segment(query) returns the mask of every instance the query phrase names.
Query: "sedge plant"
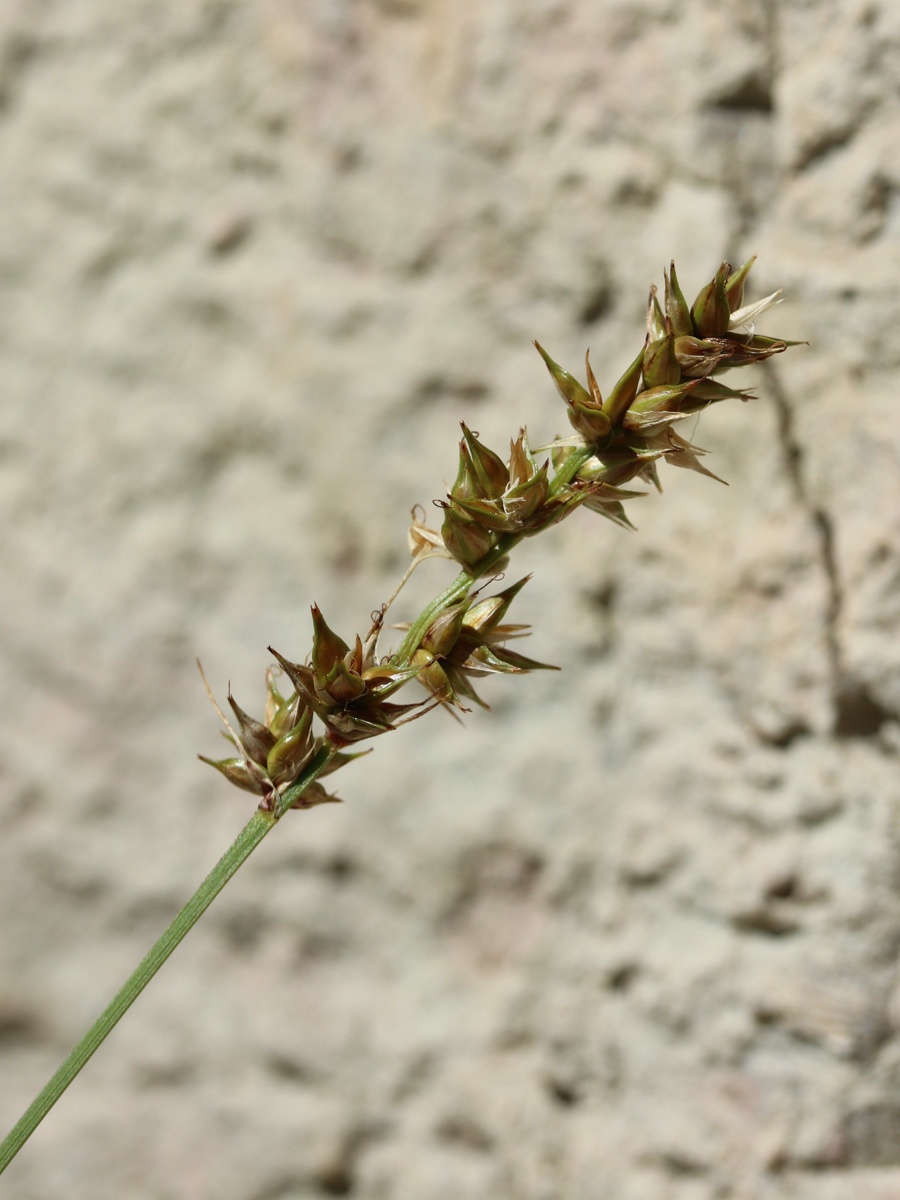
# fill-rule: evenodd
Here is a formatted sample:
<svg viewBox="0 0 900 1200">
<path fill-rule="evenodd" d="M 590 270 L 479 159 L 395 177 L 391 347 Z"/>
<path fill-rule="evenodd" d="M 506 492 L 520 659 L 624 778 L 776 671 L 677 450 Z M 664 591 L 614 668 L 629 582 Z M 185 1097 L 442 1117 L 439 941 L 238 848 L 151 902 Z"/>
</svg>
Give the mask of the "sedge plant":
<svg viewBox="0 0 900 1200">
<path fill-rule="evenodd" d="M 651 287 L 644 344 L 605 398 L 586 355 L 584 384 L 557 363 L 535 342 L 564 404 L 574 433 L 534 450 L 522 428 L 504 460 L 463 423 L 456 478 L 447 496 L 435 502 L 444 515 L 440 529 L 428 528 L 415 509 L 409 535 L 412 562 L 392 599 L 377 610 L 368 633 L 346 641 L 329 627 L 317 605 L 312 605 L 312 647 L 306 658 L 292 659 L 269 647 L 276 664 L 267 669 L 265 706 L 260 720 L 246 713 L 229 692 L 230 720 L 209 693 L 233 752 L 221 760 L 203 758 L 235 785 L 255 795 L 256 807 L 244 829 L 0 1145 L 0 1174 L 144 988 L 241 865 L 288 812 L 339 800 L 321 782 L 360 754 L 357 745 L 439 708 L 467 712 L 469 703 L 483 704 L 473 681 L 494 673 L 514 675 L 548 667 L 510 647 L 529 627 L 508 622 L 506 615 L 528 577 L 485 595 L 521 540 L 538 535 L 582 507 L 631 528 L 624 503 L 645 493 L 628 486 L 638 481 L 660 488 L 658 466 L 662 461 L 716 478 L 700 461 L 705 452 L 678 433 L 680 423 L 714 403 L 751 399 L 753 392 L 723 384 L 717 376 L 764 360 L 797 343 L 756 333 L 757 318 L 780 299 L 780 291 L 745 306 L 744 289 L 753 257 L 736 270 L 724 262 L 690 305 L 683 296 L 673 263 L 665 274 L 663 298 Z M 416 564 L 437 555 L 457 563 L 457 577 L 406 626 L 387 626 L 387 610 Z M 404 631 L 397 649 L 382 653 L 382 639 L 388 627 Z M 417 699 L 395 700 L 395 695 L 410 684 L 424 690 Z"/>
</svg>

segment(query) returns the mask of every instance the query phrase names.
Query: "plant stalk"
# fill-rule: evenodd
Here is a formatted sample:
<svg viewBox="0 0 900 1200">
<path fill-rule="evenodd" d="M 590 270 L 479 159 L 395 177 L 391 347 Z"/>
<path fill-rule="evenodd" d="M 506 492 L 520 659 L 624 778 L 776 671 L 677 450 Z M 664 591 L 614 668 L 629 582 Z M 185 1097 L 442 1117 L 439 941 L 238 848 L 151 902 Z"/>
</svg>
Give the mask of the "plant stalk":
<svg viewBox="0 0 900 1200">
<path fill-rule="evenodd" d="M 335 751 L 324 748 L 318 751 L 296 782 L 280 797 L 273 813 L 257 810 L 207 877 L 131 975 L 117 994 L 38 1095 L 0 1146 L 0 1175 L 9 1164 L 66 1089 L 226 884 L 278 821 L 326 766 Z"/>
</svg>

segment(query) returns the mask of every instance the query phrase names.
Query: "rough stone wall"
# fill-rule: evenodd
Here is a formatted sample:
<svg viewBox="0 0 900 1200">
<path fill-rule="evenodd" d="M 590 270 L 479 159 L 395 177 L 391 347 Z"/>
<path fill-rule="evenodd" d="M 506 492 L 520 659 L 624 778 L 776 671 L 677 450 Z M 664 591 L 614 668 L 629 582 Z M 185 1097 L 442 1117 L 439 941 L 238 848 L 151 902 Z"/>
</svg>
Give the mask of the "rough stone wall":
<svg viewBox="0 0 900 1200">
<path fill-rule="evenodd" d="M 760 400 L 704 414 L 696 434 L 731 487 L 668 469 L 665 495 L 634 503 L 635 535 L 583 513 L 518 555 L 535 577 L 516 605 L 535 630 L 530 652 L 565 670 L 499 682 L 462 728 L 438 715 L 393 736 L 339 777 L 346 804 L 286 819 L 237 877 L 5 1175 L 8 1200 L 445 1200 L 895 1200 L 900 1194 L 900 499 L 895 371 L 900 367 L 900 6 L 882 0 L 7 0 L 0 6 L 0 557 L 4 600 L 0 609 L 0 1125 L 11 1124 L 253 810 L 193 755 L 216 752 L 217 732 L 191 660 L 200 655 L 220 695 L 229 677 L 247 708 L 260 704 L 267 643 L 304 655 L 313 599 L 344 635 L 361 628 L 404 568 L 407 514 L 453 479 L 460 418 L 498 446 L 525 421 L 537 441 L 566 427 L 531 338 L 574 368 L 587 347 L 607 387 L 639 345 L 646 289 L 672 255 L 692 291 L 726 258 L 759 252 L 754 295 L 784 285 L 788 299 L 766 326 L 811 342 L 757 375 Z M 427 563 L 409 604 L 443 587 L 447 568 Z"/>
</svg>

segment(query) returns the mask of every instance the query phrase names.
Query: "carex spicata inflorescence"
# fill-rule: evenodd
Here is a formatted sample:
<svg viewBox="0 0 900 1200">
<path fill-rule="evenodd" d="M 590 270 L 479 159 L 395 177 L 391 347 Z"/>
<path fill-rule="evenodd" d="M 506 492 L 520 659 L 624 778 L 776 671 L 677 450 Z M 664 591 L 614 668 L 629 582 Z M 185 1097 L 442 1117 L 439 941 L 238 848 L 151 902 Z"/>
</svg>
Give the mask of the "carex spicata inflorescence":
<svg viewBox="0 0 900 1200">
<path fill-rule="evenodd" d="M 796 344 L 756 334 L 757 317 L 781 298 L 779 292 L 744 307 L 743 290 L 753 259 L 735 271 L 725 262 L 689 306 L 672 265 L 666 275 L 663 300 L 650 289 L 645 345 L 605 397 L 586 356 L 584 385 L 538 348 L 563 400 L 574 433 L 533 451 L 524 428 L 512 442 L 506 461 L 463 423 L 457 475 L 446 497 L 436 501 L 443 517 L 440 529 L 428 528 L 416 507 L 409 533 L 412 562 L 391 599 L 373 614 L 370 632 L 346 642 L 328 626 L 317 604 L 312 607 L 313 635 L 309 656 L 297 662 L 268 647 L 278 664 L 267 670 L 267 696 L 261 721 L 247 714 L 228 691 L 231 721 L 209 693 L 233 749 L 229 758 L 205 759 L 235 785 L 256 795 L 258 807 L 230 847 L 0 1145 L 0 1174 L 147 984 L 253 850 L 290 808 L 307 808 L 337 799 L 319 780 L 359 755 L 358 744 L 440 707 L 465 712 L 467 702 L 483 704 L 473 684 L 490 673 L 519 674 L 547 666 L 519 653 L 508 644 L 528 633 L 528 626 L 508 623 L 508 611 L 528 578 L 494 589 L 515 546 L 583 507 L 630 527 L 623 503 L 645 493 L 627 488 L 635 480 L 659 486 L 657 469 L 661 459 L 709 475 L 700 460 L 704 452 L 678 434 L 679 423 L 711 404 L 733 398 L 748 400 L 751 392 L 726 386 L 717 377 L 726 371 L 759 362 Z M 455 580 L 408 625 L 396 651 L 378 653 L 389 608 L 416 565 L 432 555 L 455 560 L 461 569 Z M 423 699 L 399 703 L 394 694 L 413 680 L 426 691 Z"/>
<path fill-rule="evenodd" d="M 535 343 L 564 402 L 574 434 L 543 447 L 549 457 L 539 463 L 522 428 L 505 461 L 463 423 L 457 476 L 446 498 L 435 502 L 444 513 L 439 531 L 414 518 L 410 531 L 411 571 L 423 558 L 438 555 L 455 560 L 462 569 L 457 579 L 410 624 L 397 652 L 377 657 L 387 605 L 377 611 L 367 637 L 348 644 L 328 627 L 317 605 L 312 607 L 313 641 L 308 662 L 293 662 L 269 647 L 293 689 L 282 696 L 272 667 L 267 674 L 267 699 L 262 722 L 249 717 L 228 693 L 237 728 L 218 710 L 236 754 L 219 762 L 204 757 L 233 783 L 260 796 L 260 809 L 273 812 L 336 800 L 315 780 L 306 786 L 297 782 L 313 762 L 322 764 L 317 773 L 326 775 L 358 755 L 345 752 L 348 746 L 393 729 L 436 706 L 465 710 L 465 700 L 483 704 L 470 681 L 491 673 L 523 673 L 547 666 L 507 648 L 506 642 L 527 634 L 529 626 L 503 623 L 510 605 L 528 578 L 484 598 L 477 581 L 498 576 L 517 542 L 545 530 L 582 506 L 630 528 L 623 502 L 646 493 L 625 487 L 635 479 L 660 488 L 657 467 L 661 460 L 714 477 L 699 460 L 706 453 L 677 433 L 679 423 L 710 405 L 728 399 L 749 400 L 754 393 L 719 382 L 716 375 L 764 360 L 797 343 L 756 334 L 756 319 L 781 299 L 780 291 L 744 307 L 744 286 L 754 258 L 735 271 L 725 262 L 689 306 L 682 292 L 673 263 L 665 274 L 662 304 L 655 286 L 649 292 L 645 344 L 604 399 L 587 355 L 584 386 Z M 427 699 L 401 705 L 390 697 L 412 679 L 426 688 Z"/>
</svg>

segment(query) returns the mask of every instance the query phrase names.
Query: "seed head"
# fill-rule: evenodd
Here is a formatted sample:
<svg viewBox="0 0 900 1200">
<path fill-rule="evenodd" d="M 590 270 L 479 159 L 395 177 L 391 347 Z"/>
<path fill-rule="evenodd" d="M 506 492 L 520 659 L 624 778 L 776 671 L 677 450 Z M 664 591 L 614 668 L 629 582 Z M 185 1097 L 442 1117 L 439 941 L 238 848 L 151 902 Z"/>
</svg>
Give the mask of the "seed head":
<svg viewBox="0 0 900 1200">
<path fill-rule="evenodd" d="M 535 343 L 563 401 L 574 435 L 551 442 L 547 461 L 536 460 L 524 429 L 511 442 L 506 462 L 463 423 L 456 478 L 445 500 L 434 502 L 444 511 L 441 530 L 431 529 L 414 512 L 409 538 L 413 561 L 400 586 L 423 557 L 444 556 L 460 562 L 464 572 L 413 624 L 396 655 L 378 660 L 375 652 L 389 602 L 375 613 L 369 635 L 346 642 L 328 625 L 317 605 L 312 606 L 312 649 L 306 662 L 294 662 L 269 648 L 294 689 L 284 696 L 275 670 L 269 669 L 263 719 L 254 719 L 227 693 L 235 727 L 212 699 L 235 753 L 222 760 L 205 759 L 235 785 L 260 797 L 260 808 L 275 812 L 277 798 L 297 783 L 315 755 L 327 774 L 356 756 L 343 748 L 391 730 L 437 705 L 463 710 L 466 700 L 485 706 L 472 682 L 491 673 L 519 674 L 538 669 L 556 669 L 516 652 L 507 643 L 528 633 L 528 626 L 505 623 L 508 609 L 528 577 L 486 598 L 473 589 L 476 578 L 503 570 L 510 550 L 524 537 L 535 535 L 583 506 L 627 528 L 632 528 L 624 503 L 646 494 L 628 486 L 636 481 L 661 489 L 657 465 L 662 461 L 717 479 L 701 462 L 706 452 L 676 432 L 680 423 L 713 403 L 752 399 L 753 391 L 723 385 L 718 374 L 765 360 L 799 343 L 757 334 L 757 320 L 781 299 L 780 291 L 745 305 L 745 284 L 755 259 L 750 257 L 736 272 L 725 262 L 688 306 L 672 262 L 664 275 L 664 304 L 653 286 L 648 297 L 645 344 L 604 398 L 586 353 L 584 385 Z M 394 692 L 416 678 L 431 699 L 405 705 L 392 700 Z M 293 806 L 306 807 L 337 799 L 313 781 Z"/>
<path fill-rule="evenodd" d="M 561 367 L 550 357 L 536 340 L 534 345 L 545 362 L 560 395 L 567 405 L 569 421 L 575 430 L 589 441 L 596 441 L 608 435 L 612 426 L 609 417 L 603 409 L 602 397 L 587 354 L 585 361 L 590 391 L 586 390 L 572 375 Z"/>
<path fill-rule="evenodd" d="M 624 493 L 623 487 L 637 477 L 659 487 L 657 464 L 660 458 L 715 478 L 698 460 L 703 452 L 676 434 L 673 427 L 688 416 L 722 400 L 754 398 L 752 391 L 728 387 L 713 377 L 716 373 L 760 362 L 796 343 L 756 334 L 755 323 L 762 314 L 780 301 L 780 291 L 743 307 L 744 285 L 754 261 L 752 257 L 735 272 L 724 262 L 689 307 L 679 284 L 674 262 L 665 274 L 665 306 L 663 312 L 655 287 L 650 290 L 647 309 L 647 339 L 641 352 L 631 363 L 601 405 L 599 387 L 587 363 L 587 388 L 540 350 L 554 381 L 570 408 L 570 419 L 581 437 L 554 443 L 553 465 L 581 504 L 624 525 L 630 525 L 622 506 L 622 500 L 641 493 Z M 590 402 L 610 420 L 609 431 L 601 424 L 593 427 L 579 416 Z M 551 481 L 550 496 L 556 498 L 567 493 Z M 579 465 L 566 467 L 574 453 L 579 456 Z"/>
<path fill-rule="evenodd" d="M 270 647 L 270 651 L 291 680 L 301 700 L 326 725 L 326 738 L 339 747 L 393 730 L 399 718 L 421 706 L 414 704 L 396 704 L 387 698 L 418 673 L 418 667 L 374 663 L 374 639 L 367 639 L 368 650 L 357 635 L 352 649 L 328 627 L 318 607 L 312 607 L 314 631 L 312 661 L 309 665 L 292 662 Z"/>
<path fill-rule="evenodd" d="M 507 641 L 527 634 L 529 626 L 502 624 L 503 620 L 514 598 L 528 580 L 528 576 L 495 595 L 482 599 L 469 597 L 441 613 L 427 630 L 414 657 L 420 669 L 417 678 L 434 699 L 444 705 L 466 710 L 462 697 L 485 708 L 489 707 L 477 694 L 470 680 L 494 673 L 522 674 L 535 669 L 558 669 L 517 653 L 506 646 Z"/>
<path fill-rule="evenodd" d="M 510 456 L 506 465 L 463 424 L 464 437 L 460 444 L 460 464 L 456 480 L 446 500 L 436 502 L 445 511 L 441 534 L 446 551 L 476 577 L 483 571 L 482 564 L 498 545 L 498 538 L 505 534 L 531 537 L 564 517 L 582 502 L 575 491 L 552 495 L 548 475 L 549 461 L 539 465 L 529 448 L 526 430 L 520 430 L 518 438 L 510 443 Z M 491 571 L 502 569 L 495 556 L 489 560 Z M 606 421 L 597 404 L 596 414 Z M 417 540 L 425 535 L 418 531 Z"/>
<path fill-rule="evenodd" d="M 232 783 L 261 797 L 260 809 L 273 810 L 276 798 L 295 782 L 322 742 L 311 735 L 312 711 L 296 692 L 286 699 L 280 694 L 271 668 L 267 673 L 267 697 L 263 722 L 250 717 L 237 703 L 229 690 L 228 701 L 237 719 L 238 731 L 234 729 L 214 698 L 201 668 L 201 673 L 210 699 L 225 727 L 225 735 L 237 751 L 237 756 L 219 760 L 200 755 L 200 759 L 218 770 Z M 315 783 L 305 790 L 292 807 L 307 807 L 326 802 L 335 802 L 338 798 L 325 792 L 321 785 Z M 335 754 L 323 772 L 327 774 L 347 762 L 353 755 Z"/>
</svg>

